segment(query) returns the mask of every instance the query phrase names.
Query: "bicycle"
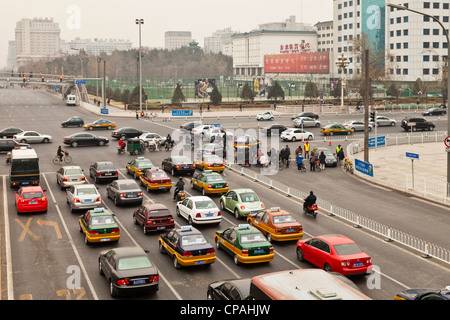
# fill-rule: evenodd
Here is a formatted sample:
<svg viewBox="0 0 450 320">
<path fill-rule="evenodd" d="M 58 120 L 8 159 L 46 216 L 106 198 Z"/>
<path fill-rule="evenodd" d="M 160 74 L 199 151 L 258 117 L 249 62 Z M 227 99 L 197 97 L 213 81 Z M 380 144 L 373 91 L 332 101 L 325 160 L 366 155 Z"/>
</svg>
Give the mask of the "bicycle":
<svg viewBox="0 0 450 320">
<path fill-rule="evenodd" d="M 344 169 L 346 172 L 350 172 L 352 175 L 354 172 L 354 170 L 352 162 L 347 158 L 345 161 L 344 168 Z"/>
<path fill-rule="evenodd" d="M 67 151 L 66 151 L 61 160 L 57 154 L 53 159 L 53 163 L 56 164 L 66 163 L 67 164 L 71 162 L 72 160 L 72 159 Z"/>
</svg>

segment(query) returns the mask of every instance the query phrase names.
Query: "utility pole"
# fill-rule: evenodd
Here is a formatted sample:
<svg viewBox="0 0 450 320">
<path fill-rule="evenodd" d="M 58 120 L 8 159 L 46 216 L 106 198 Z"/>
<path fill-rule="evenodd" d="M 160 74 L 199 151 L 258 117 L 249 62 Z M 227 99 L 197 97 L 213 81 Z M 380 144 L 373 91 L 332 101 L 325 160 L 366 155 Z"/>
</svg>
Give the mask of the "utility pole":
<svg viewBox="0 0 450 320">
<path fill-rule="evenodd" d="M 369 95 L 370 85 L 369 81 L 370 77 L 369 66 L 369 50 L 364 48 L 364 74 L 365 78 L 364 83 L 364 162 L 369 162 Z"/>
<path fill-rule="evenodd" d="M 144 24 L 144 19 L 137 19 L 136 18 L 135 23 L 139 25 L 139 93 L 140 101 L 139 99 L 140 105 L 140 113 L 142 113 L 142 62 L 141 43 L 141 25 Z"/>
<path fill-rule="evenodd" d="M 344 105 L 344 71 L 347 66 L 348 66 L 349 62 L 347 58 L 345 57 L 343 53 L 342 52 L 342 56 L 338 58 L 338 61 L 336 61 L 336 64 L 341 71 L 341 107 L 345 106 Z"/>
</svg>

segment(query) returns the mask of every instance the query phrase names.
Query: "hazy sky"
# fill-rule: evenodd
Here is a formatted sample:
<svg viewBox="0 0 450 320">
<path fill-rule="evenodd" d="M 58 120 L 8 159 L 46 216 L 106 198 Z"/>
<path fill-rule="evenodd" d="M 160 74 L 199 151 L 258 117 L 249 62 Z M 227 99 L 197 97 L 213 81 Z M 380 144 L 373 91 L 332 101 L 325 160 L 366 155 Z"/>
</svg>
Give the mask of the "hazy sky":
<svg viewBox="0 0 450 320">
<path fill-rule="evenodd" d="M 145 19 L 142 28 L 142 45 L 149 47 L 164 47 L 164 31 L 191 31 L 193 39 L 203 48 L 203 39 L 218 30 L 230 27 L 233 31 L 244 32 L 257 28 L 259 24 L 271 22 L 282 22 L 292 15 L 296 15 L 296 21 L 311 24 L 332 19 L 333 0 L 205 0 L 201 1 L 195 0 L 119 0 L 9 0 L 6 5 L 6 0 L 2 0 L 3 5 L 0 14 L 0 67 L 5 67 L 8 45 L 8 40 L 15 40 L 15 24 L 23 18 L 52 18 L 59 23 L 61 31 L 61 39 L 72 40 L 78 37 L 85 39 L 107 38 L 130 40 L 134 47 L 138 46 L 138 27 L 135 23 L 136 18 Z"/>
</svg>

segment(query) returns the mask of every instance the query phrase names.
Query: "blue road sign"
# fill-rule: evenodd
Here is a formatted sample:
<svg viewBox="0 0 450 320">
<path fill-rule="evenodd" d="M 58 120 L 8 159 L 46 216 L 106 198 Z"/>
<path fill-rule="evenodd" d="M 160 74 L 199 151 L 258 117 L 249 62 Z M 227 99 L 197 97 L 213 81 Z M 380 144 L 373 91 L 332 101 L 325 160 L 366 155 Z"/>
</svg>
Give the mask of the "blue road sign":
<svg viewBox="0 0 450 320">
<path fill-rule="evenodd" d="M 419 154 L 406 152 L 406 157 L 414 159 L 419 159 Z"/>
<path fill-rule="evenodd" d="M 172 110 L 172 116 L 193 116 L 193 110 Z"/>
<path fill-rule="evenodd" d="M 76 80 L 76 84 L 86 84 L 87 83 L 86 80 Z"/>
<path fill-rule="evenodd" d="M 384 146 L 386 143 L 386 137 L 384 136 L 380 136 L 376 138 L 377 142 L 377 146 Z M 375 147 L 375 137 L 371 138 L 369 138 L 369 148 Z"/>
<path fill-rule="evenodd" d="M 369 163 L 362 161 L 358 159 L 355 159 L 355 169 L 358 171 L 373 177 L 373 165 Z"/>
<path fill-rule="evenodd" d="M 109 110 L 106 108 L 101 108 L 101 114 L 109 114 Z"/>
</svg>

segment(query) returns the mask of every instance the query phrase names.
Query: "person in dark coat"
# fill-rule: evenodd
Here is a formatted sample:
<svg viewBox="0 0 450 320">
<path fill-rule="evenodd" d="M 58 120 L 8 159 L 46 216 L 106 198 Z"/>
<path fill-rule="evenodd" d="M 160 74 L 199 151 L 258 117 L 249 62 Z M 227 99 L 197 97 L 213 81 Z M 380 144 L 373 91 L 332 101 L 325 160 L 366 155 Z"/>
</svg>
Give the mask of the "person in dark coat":
<svg viewBox="0 0 450 320">
<path fill-rule="evenodd" d="M 319 156 L 320 166 L 322 170 L 325 170 L 325 162 L 326 156 L 322 150 Z"/>
<path fill-rule="evenodd" d="M 310 171 L 315 171 L 315 166 L 317 159 L 317 155 L 314 153 L 311 154 L 310 163 Z"/>
</svg>

